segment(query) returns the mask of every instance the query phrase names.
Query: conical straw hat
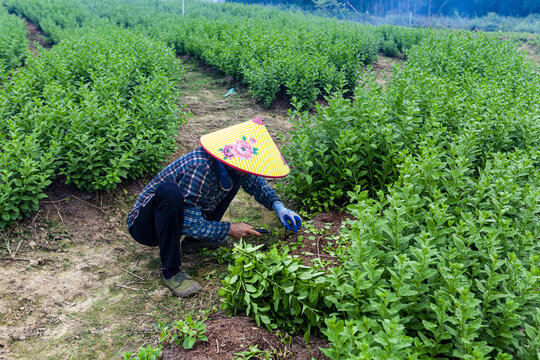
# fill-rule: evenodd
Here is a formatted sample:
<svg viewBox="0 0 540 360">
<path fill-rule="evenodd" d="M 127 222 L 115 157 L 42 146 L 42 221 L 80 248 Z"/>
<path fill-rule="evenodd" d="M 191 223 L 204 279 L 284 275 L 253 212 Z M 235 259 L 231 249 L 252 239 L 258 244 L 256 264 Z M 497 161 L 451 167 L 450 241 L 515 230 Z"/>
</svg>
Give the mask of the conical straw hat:
<svg viewBox="0 0 540 360">
<path fill-rule="evenodd" d="M 260 118 L 257 118 L 202 136 L 200 142 L 205 151 L 218 160 L 227 165 L 244 172 L 260 176 L 275 178 L 283 177 L 289 174 L 290 170 L 288 166 Z"/>
</svg>

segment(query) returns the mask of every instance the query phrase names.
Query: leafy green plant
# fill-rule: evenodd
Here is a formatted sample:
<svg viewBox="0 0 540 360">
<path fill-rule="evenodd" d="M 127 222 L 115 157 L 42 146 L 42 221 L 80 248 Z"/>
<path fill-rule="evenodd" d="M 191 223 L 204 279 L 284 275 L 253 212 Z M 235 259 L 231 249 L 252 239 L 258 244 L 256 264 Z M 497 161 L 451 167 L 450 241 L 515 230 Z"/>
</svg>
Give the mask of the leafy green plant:
<svg viewBox="0 0 540 360">
<path fill-rule="evenodd" d="M 184 349 L 191 349 L 198 339 L 202 341 L 207 341 L 208 339 L 205 334 L 206 332 L 205 318 L 200 319 L 192 318 L 191 314 L 188 314 L 185 320 L 179 320 L 171 325 L 166 325 L 162 319 L 160 319 L 155 315 L 158 322 L 156 325 L 160 331 L 160 342 L 170 343 L 173 342 L 177 345 L 183 344 L 182 345 Z"/>
<path fill-rule="evenodd" d="M 28 65 L 15 73 L 0 89 L 0 101 L 3 105 L 0 111 L 0 159 L 1 169 L 0 192 L 2 215 L 0 227 L 5 227 L 37 208 L 38 200 L 44 197 L 43 190 L 58 173 L 63 174 L 67 183 L 72 183 L 85 190 L 110 190 L 124 179 L 137 177 L 149 171 L 161 169 L 161 160 L 174 149 L 174 134 L 184 115 L 176 102 L 178 77 L 181 70 L 172 52 L 166 46 L 143 35 L 113 28 L 100 28 L 100 30 L 86 30 L 73 33 L 48 52 L 28 60 Z"/>
<path fill-rule="evenodd" d="M 136 359 L 137 360 L 157 360 L 161 357 L 162 351 L 160 347 L 156 348 L 154 348 L 150 345 L 149 344 L 146 348 L 144 347 L 139 348 L 138 352 L 135 354 L 130 353 L 132 352 L 126 352 L 122 353 L 122 356 L 124 360 Z"/>
<path fill-rule="evenodd" d="M 538 123 L 540 75 L 526 64 L 514 44 L 487 37 L 457 33 L 434 33 L 407 52 L 408 62 L 396 71 L 385 93 L 367 76 L 362 86 L 356 89 L 354 102 L 337 95 L 330 97 L 328 107 L 318 107 L 314 113 L 296 112 L 290 148 L 284 150 L 295 168 L 285 189 L 306 207 L 316 210 L 345 205 L 354 218 L 342 231 L 339 254 L 342 262 L 316 277 L 324 286 L 323 301 L 308 304 L 315 315 L 325 314 L 313 322 L 306 313 L 290 311 L 285 319 L 286 305 L 277 313 L 263 307 L 282 297 L 297 297 L 301 304 L 310 300 L 297 276 L 303 269 L 291 276 L 280 271 L 296 261 L 292 256 L 277 257 L 274 249 L 265 254 L 243 250 L 234 252 L 235 264 L 230 267 L 222 292 L 225 308 L 230 312 L 262 307 L 266 327 L 300 331 L 307 329 L 322 331 L 331 343 L 325 354 L 334 359 L 389 358 L 509 359 L 515 357 L 533 359 L 538 356 L 537 309 L 540 302 L 539 284 L 540 186 L 540 128 Z M 292 278 L 296 279 L 292 288 L 280 285 Z M 273 292 L 266 291 L 271 273 Z"/>
<path fill-rule="evenodd" d="M 25 16 L 38 24 L 56 43 L 68 35 L 70 30 L 107 25 L 117 25 L 123 28 L 133 28 L 146 33 L 174 47 L 178 54 L 190 55 L 234 78 L 248 86 L 252 94 L 266 106 L 270 106 L 279 94 L 295 100 L 300 109 L 310 109 L 318 95 L 327 95 L 326 88 L 337 87 L 341 82 L 346 93 L 351 94 L 356 86 L 359 65 L 375 62 L 385 35 L 390 39 L 383 43 L 402 51 L 416 43 L 430 30 L 418 29 L 401 29 L 387 26 L 383 33 L 374 27 L 295 13 L 291 13 L 255 6 L 245 6 L 229 3 L 219 5 L 188 1 L 186 16 L 176 1 L 157 5 L 140 0 L 127 2 L 98 0 L 90 3 L 80 0 L 4 0 L 8 10 Z M 284 29 L 289 36 L 282 37 Z"/>
<path fill-rule="evenodd" d="M 23 20 L 7 13 L 4 7 L 0 7 L 0 81 L 5 77 L 6 77 L 10 70 L 23 64 L 26 58 L 29 57 L 29 51 L 28 49 L 29 43 L 26 37 L 27 30 Z"/>
<path fill-rule="evenodd" d="M 221 246 L 216 249 L 212 249 L 204 248 L 200 251 L 202 256 L 207 257 L 215 257 L 216 261 L 220 264 L 227 264 L 232 262 L 233 260 L 231 249 Z"/>
<path fill-rule="evenodd" d="M 288 256 L 288 248 L 279 250 L 275 245 L 268 253 L 262 253 L 258 251 L 263 245 L 255 246 L 241 242 L 235 245 L 233 252 L 235 259 L 233 264 L 229 265 L 229 273 L 222 282 L 223 287 L 218 294 L 223 297 L 222 309 L 234 314 L 238 311 L 245 311 L 248 315 L 252 315 L 259 326 L 263 325 L 272 330 L 279 328 L 294 333 L 304 331 L 307 340 L 312 328 L 318 329 L 324 321 L 325 299 L 330 293 L 329 284 L 324 272 L 316 270 L 302 264 L 301 259 Z"/>
<path fill-rule="evenodd" d="M 38 201 L 46 196 L 43 192 L 55 176 L 54 172 L 57 166 L 56 158 L 59 152 L 59 144 L 53 141 L 45 150 L 39 140 L 39 131 L 35 130 L 30 135 L 25 135 L 18 132 L 12 122 L 7 121 L 10 132 L 10 138 L 0 142 L 2 149 L 0 153 L 0 228 L 3 228 L 27 215 L 31 212 L 38 210 Z"/>
</svg>

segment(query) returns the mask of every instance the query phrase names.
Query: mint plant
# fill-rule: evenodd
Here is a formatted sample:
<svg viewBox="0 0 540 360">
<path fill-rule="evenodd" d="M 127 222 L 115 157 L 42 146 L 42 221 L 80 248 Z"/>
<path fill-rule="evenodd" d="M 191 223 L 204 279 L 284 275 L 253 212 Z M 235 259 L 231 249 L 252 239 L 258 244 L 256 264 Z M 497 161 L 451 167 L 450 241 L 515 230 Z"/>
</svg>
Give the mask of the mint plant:
<svg viewBox="0 0 540 360">
<path fill-rule="evenodd" d="M 488 359 L 534 358 L 538 356 L 536 325 L 539 294 L 540 179 L 538 141 L 540 133 L 538 123 L 540 77 L 523 59 L 513 43 L 457 32 L 433 34 L 406 52 L 409 59 L 406 65 L 397 70 L 385 93 L 366 75 L 353 100 L 344 99 L 339 93 L 329 99 L 328 107 L 319 106 L 314 113 L 295 111 L 291 143 L 285 150 L 294 165 L 292 176 L 284 186 L 304 207 L 319 210 L 335 206 L 346 208 L 355 218 L 342 231 L 340 256 L 343 263 L 319 275 L 319 281 L 325 284 L 324 301 L 311 305 L 315 314 L 324 313 L 324 324 L 312 321 L 302 311 L 287 319 L 280 314 L 267 312 L 270 328 L 278 326 L 293 332 L 308 329 L 322 332 L 331 343 L 324 353 L 332 359 L 369 358 L 407 359 L 412 358 Z M 276 266 L 276 249 L 268 253 L 246 256 L 245 252 L 235 252 L 237 267 L 230 267 L 230 281 L 223 283 L 224 306 L 231 312 L 253 306 L 257 299 L 245 296 L 248 291 L 234 284 L 249 280 L 250 292 L 266 294 L 266 277 L 256 278 L 241 268 L 267 269 Z M 256 306 L 271 304 L 273 298 L 303 294 L 297 280 L 293 289 L 274 286 L 270 296 Z M 279 262 L 295 261 L 290 256 Z"/>
<path fill-rule="evenodd" d="M 303 110 L 312 108 L 315 99 L 320 95 L 328 95 L 326 88 L 337 88 L 341 83 L 346 94 L 352 94 L 357 83 L 359 65 L 374 63 L 379 51 L 389 48 L 396 49 L 401 53 L 421 40 L 431 30 L 419 29 L 403 29 L 387 26 L 382 32 L 375 27 L 296 13 L 294 14 L 258 6 L 246 6 L 230 3 L 219 6 L 215 4 L 190 2 L 184 16 L 178 3 L 172 2 L 157 5 L 142 1 L 95 1 L 91 2 L 60 0 L 4 0 L 6 7 L 11 11 L 25 16 L 42 28 L 56 44 L 71 32 L 79 28 L 109 25 L 137 29 L 173 47 L 178 54 L 192 56 L 248 86 L 253 96 L 266 106 L 271 106 L 279 93 L 294 102 Z M 282 37 L 284 29 L 289 36 Z"/>
<path fill-rule="evenodd" d="M 141 346 L 136 354 L 132 354 L 131 352 L 126 352 L 122 353 L 122 356 L 124 360 L 129 360 L 133 359 L 138 360 L 158 360 L 161 356 L 162 352 L 161 348 L 155 348 L 151 346 L 153 345 L 148 345 L 146 348 Z"/>
<path fill-rule="evenodd" d="M 15 68 L 22 65 L 29 56 L 29 51 L 28 49 L 29 43 L 26 37 L 27 30 L 23 20 L 13 15 L 9 15 L 4 7 L 0 7 L 0 82 L 5 77 L 7 77 L 10 71 Z"/>
<path fill-rule="evenodd" d="M 279 328 L 295 333 L 302 330 L 308 338 L 312 328 L 317 329 L 324 323 L 325 298 L 331 294 L 328 281 L 325 276 L 323 271 L 318 271 L 302 264 L 301 260 L 296 257 L 289 257 L 287 248 L 279 250 L 275 246 L 267 253 L 258 252 L 262 245 L 255 246 L 241 242 L 233 248 L 234 264 L 229 265 L 229 273 L 222 282 L 223 287 L 218 294 L 223 297 L 222 309 L 234 314 L 238 311 L 245 311 L 247 315 L 252 315 L 259 326 L 264 326 L 271 330 Z"/>
<path fill-rule="evenodd" d="M 43 191 L 57 174 L 64 174 L 66 182 L 88 191 L 99 190 L 109 191 L 124 179 L 139 177 L 149 171 L 156 171 L 162 167 L 161 161 L 174 149 L 174 134 L 184 115 L 177 103 L 177 81 L 181 70 L 171 50 L 164 45 L 145 36 L 110 27 L 76 32 L 49 51 L 37 57 L 29 59 L 27 66 L 18 70 L 0 89 L 0 100 L 3 105 L 0 111 L 0 163 L 2 167 L 0 186 L 2 217 L 0 227 L 5 227 L 36 209 L 39 199 L 44 197 Z"/>
</svg>

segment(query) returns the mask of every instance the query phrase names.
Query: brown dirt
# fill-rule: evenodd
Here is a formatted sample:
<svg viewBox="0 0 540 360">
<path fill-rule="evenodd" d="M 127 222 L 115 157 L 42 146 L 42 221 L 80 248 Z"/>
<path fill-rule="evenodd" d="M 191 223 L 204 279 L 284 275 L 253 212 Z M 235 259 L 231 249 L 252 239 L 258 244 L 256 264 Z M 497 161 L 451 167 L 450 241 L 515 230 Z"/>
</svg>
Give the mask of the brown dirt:
<svg viewBox="0 0 540 360">
<path fill-rule="evenodd" d="M 386 89 L 386 85 L 393 75 L 393 67 L 395 63 L 402 63 L 404 60 L 389 57 L 379 54 L 377 61 L 370 65 L 375 74 L 377 84 L 381 86 L 383 90 Z"/>
<path fill-rule="evenodd" d="M 536 66 L 540 66 L 540 52 L 538 47 L 534 45 L 523 43 L 521 47 L 520 48 L 521 51 L 525 52 L 526 56 L 526 59 Z"/>
<path fill-rule="evenodd" d="M 122 326 L 123 320 L 112 326 L 105 325 L 111 318 L 100 320 L 91 319 L 85 315 L 93 312 L 95 304 L 104 298 L 112 302 L 120 300 L 116 284 L 123 284 L 127 274 L 121 269 L 131 269 L 144 279 L 154 275 L 147 268 L 137 269 L 136 262 L 129 264 L 127 260 L 138 254 L 148 253 L 147 249 L 134 247 L 129 241 L 123 224 L 126 210 L 116 207 L 123 192 L 117 191 L 112 194 L 88 194 L 64 185 L 58 180 L 47 190 L 48 198 L 40 203 L 40 211 L 2 233 L 4 240 L 11 244 L 13 257 L 6 255 L 0 267 L 0 345 L 0 359 L 15 358 L 37 358 L 33 356 L 58 356 L 77 343 L 78 338 L 89 332 L 101 331 L 105 334 L 113 328 Z M 136 182 L 123 187 L 128 192 L 134 192 L 141 187 Z M 67 349 L 58 348 L 53 344 L 64 344 Z M 106 311 L 107 317 L 112 315 Z"/>
<path fill-rule="evenodd" d="M 198 360 L 233 360 L 238 352 L 249 351 L 251 346 L 257 346 L 258 350 L 266 351 L 278 359 L 295 359 L 299 360 L 326 359 L 319 347 L 328 347 L 328 342 L 312 336 L 307 347 L 302 336 L 290 336 L 285 334 L 282 341 L 278 335 L 263 328 L 259 328 L 254 321 L 245 316 L 225 317 L 222 313 L 214 314 L 212 319 L 206 322 L 208 341 L 204 342 L 198 341 L 192 349 L 186 350 L 179 346 L 174 345 L 170 349 L 163 351 L 162 360 L 179 360 L 183 359 Z"/>
<path fill-rule="evenodd" d="M 321 262 L 324 267 L 335 265 L 340 262 L 339 255 L 335 251 L 340 240 L 338 234 L 343 226 L 346 226 L 346 221 L 354 218 L 350 214 L 334 211 L 330 212 L 317 214 L 312 218 L 304 222 L 304 226 L 295 234 L 282 242 L 283 245 L 288 245 L 291 249 L 290 255 L 298 255 L 306 265 L 313 265 L 315 259 Z"/>
<path fill-rule="evenodd" d="M 27 21 L 27 38 L 30 42 L 30 50 L 33 54 L 37 54 L 38 50 L 36 43 L 42 47 L 46 49 L 52 48 L 49 42 L 45 33 L 40 30 L 36 24 Z"/>
</svg>

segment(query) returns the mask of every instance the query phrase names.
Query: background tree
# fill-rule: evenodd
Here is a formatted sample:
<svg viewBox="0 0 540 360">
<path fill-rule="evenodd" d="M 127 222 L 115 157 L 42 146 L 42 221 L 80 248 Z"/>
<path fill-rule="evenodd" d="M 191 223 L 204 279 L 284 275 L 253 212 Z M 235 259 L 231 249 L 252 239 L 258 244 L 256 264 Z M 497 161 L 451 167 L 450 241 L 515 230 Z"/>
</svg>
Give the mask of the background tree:
<svg viewBox="0 0 540 360">
<path fill-rule="evenodd" d="M 353 6 L 359 13 L 367 13 L 371 15 L 383 16 L 389 14 L 406 14 L 434 16 L 441 16 L 456 15 L 473 17 L 474 16 L 483 16 L 489 13 L 494 13 L 504 16 L 526 16 L 530 14 L 536 14 L 540 13 L 540 0 L 441 0 L 230 0 L 249 4 L 253 3 L 293 5 L 299 6 L 305 9 L 316 9 L 327 10 L 331 12 L 335 11 L 339 9 L 350 8 L 349 4 Z"/>
</svg>

